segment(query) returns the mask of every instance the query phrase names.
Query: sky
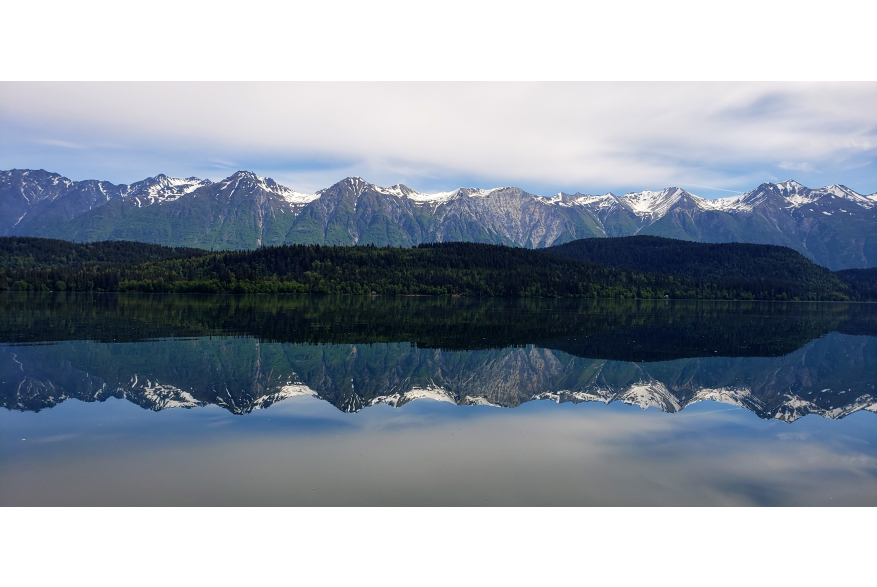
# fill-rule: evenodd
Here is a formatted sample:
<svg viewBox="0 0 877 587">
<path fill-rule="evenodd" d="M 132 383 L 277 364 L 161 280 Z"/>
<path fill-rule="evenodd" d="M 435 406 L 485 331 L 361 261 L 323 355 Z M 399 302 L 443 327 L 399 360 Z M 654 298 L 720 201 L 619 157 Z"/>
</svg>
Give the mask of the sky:
<svg viewBox="0 0 877 587">
<path fill-rule="evenodd" d="M 249 170 L 301 192 L 311 193 L 353 175 L 384 186 L 402 183 L 422 192 L 446 191 L 463 186 L 488 188 L 513 185 L 535 194 L 628 192 L 677 186 L 709 199 L 742 193 L 764 182 L 794 179 L 812 188 L 838 183 L 864 194 L 877 193 L 877 82 L 748 82 L 39 82 L 0 82 L 0 169 L 47 169 L 75 180 L 98 179 L 125 184 L 162 173 L 172 176 L 223 179 L 238 170 Z"/>
</svg>

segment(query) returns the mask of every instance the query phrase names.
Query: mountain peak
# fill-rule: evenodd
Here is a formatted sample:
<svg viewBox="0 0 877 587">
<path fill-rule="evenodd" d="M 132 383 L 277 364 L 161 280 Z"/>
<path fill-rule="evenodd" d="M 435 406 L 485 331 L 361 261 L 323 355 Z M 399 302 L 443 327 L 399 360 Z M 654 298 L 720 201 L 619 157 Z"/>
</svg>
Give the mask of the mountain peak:
<svg viewBox="0 0 877 587">
<path fill-rule="evenodd" d="M 387 189 L 388 191 L 402 196 L 406 196 L 419 193 L 414 190 L 403 184 L 396 184 Z"/>
<path fill-rule="evenodd" d="M 641 192 L 634 192 L 626 194 L 618 199 L 635 214 L 642 218 L 646 217 L 654 219 L 660 218 L 666 214 L 676 202 L 687 196 L 692 195 L 680 188 L 673 186 L 659 191 L 655 191 L 645 190 Z"/>
<path fill-rule="evenodd" d="M 796 192 L 808 189 L 807 187 L 792 179 L 788 179 L 788 180 L 774 184 L 775 185 L 781 188 L 792 192 Z"/>
</svg>

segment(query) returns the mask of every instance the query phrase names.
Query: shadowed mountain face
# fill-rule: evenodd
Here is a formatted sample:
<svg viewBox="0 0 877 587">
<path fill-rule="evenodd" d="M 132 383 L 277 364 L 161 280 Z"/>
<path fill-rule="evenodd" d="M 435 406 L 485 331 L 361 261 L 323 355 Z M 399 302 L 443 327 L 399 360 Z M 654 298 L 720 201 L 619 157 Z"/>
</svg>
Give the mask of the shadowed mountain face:
<svg viewBox="0 0 877 587">
<path fill-rule="evenodd" d="M 151 410 L 216 404 L 240 415 L 295 395 L 313 395 L 349 413 L 380 403 L 398 406 L 422 397 L 461 404 L 513 407 L 532 400 L 624 402 L 674 413 L 695 402 L 709 399 L 744 407 L 761 417 L 792 421 L 810 412 L 834 419 L 862 409 L 877 411 L 877 308 L 864 304 L 691 303 L 537 300 L 461 300 L 430 298 L 334 298 L 247 296 L 119 296 L 6 294 L 0 298 L 0 400 L 7 409 L 38 411 L 71 398 L 89 402 L 121 397 Z"/>
<path fill-rule="evenodd" d="M 83 214 L 112 202 L 123 202 L 138 209 L 155 204 L 173 202 L 184 195 L 211 184 L 210 180 L 169 178 L 163 174 L 128 185 L 116 185 L 104 181 L 90 180 L 75 182 L 59 175 L 41 170 L 12 170 L 0 173 L 0 235 L 48 234 Z"/>
<path fill-rule="evenodd" d="M 619 195 L 560 194 L 550 197 L 531 194 L 513 186 L 490 189 L 464 188 L 437 194 L 423 194 L 403 185 L 382 188 L 359 178 L 348 178 L 314 194 L 302 194 L 244 170 L 216 183 L 195 178 L 177 179 L 159 175 L 127 186 L 91 180 L 78 183 L 46 171 L 12 170 L 0 172 L 0 236 L 40 236 L 79 241 L 126 240 L 214 249 L 251 249 L 261 245 L 300 244 L 407 246 L 428 242 L 466 241 L 543 248 L 583 238 L 647 235 L 710 243 L 739 242 L 788 246 L 811 260 L 831 269 L 877 267 L 877 194 L 861 195 L 839 184 L 813 190 L 792 181 L 765 184 L 739 196 L 708 201 L 677 187 Z"/>
</svg>

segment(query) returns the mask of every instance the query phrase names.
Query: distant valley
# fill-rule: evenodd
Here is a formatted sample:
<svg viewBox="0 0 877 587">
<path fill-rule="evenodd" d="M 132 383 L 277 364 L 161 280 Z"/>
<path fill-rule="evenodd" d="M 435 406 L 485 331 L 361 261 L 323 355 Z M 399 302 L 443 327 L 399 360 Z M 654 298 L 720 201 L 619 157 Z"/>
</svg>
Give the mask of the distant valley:
<svg viewBox="0 0 877 587">
<path fill-rule="evenodd" d="M 545 198 L 511 186 L 491 189 L 465 188 L 428 195 L 399 184 L 385 189 L 358 178 L 348 178 L 314 194 L 303 194 L 243 170 L 217 183 L 196 178 L 176 179 L 161 175 L 125 186 L 94 180 L 76 182 L 43 170 L 0 171 L 0 236 L 39 236 L 81 242 L 124 240 L 209 249 L 252 249 L 267 245 L 298 244 L 410 246 L 422 243 L 460 241 L 544 248 L 584 238 L 652 235 L 697 242 L 770 244 L 789 247 L 812 261 L 833 270 L 877 267 L 877 194 L 861 195 L 839 184 L 813 190 L 793 181 L 763 184 L 740 196 L 708 200 L 676 187 L 622 195 L 560 194 Z"/>
</svg>

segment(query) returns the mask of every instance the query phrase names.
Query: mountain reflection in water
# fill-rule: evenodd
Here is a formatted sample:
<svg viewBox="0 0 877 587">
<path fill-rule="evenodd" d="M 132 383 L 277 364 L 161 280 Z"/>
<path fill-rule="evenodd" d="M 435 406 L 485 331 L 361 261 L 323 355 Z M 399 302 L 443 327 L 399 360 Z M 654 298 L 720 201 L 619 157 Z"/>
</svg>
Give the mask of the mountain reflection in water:
<svg viewBox="0 0 877 587">
<path fill-rule="evenodd" d="M 147 296 L 7 293 L 0 295 L 0 403 L 10 410 L 39 411 L 72 398 L 91 403 L 119 397 L 151 410 L 214 404 L 241 415 L 293 396 L 311 394 L 348 413 L 378 404 L 400 406 L 421 397 L 461 404 L 515 407 L 532 400 L 622 402 L 675 413 L 698 401 L 711 400 L 743 407 L 759 416 L 790 422 L 810 413 L 836 419 L 860 410 L 877 411 L 877 307 L 868 304 L 581 300 L 507 300 L 487 299 L 277 296 Z"/>
</svg>

